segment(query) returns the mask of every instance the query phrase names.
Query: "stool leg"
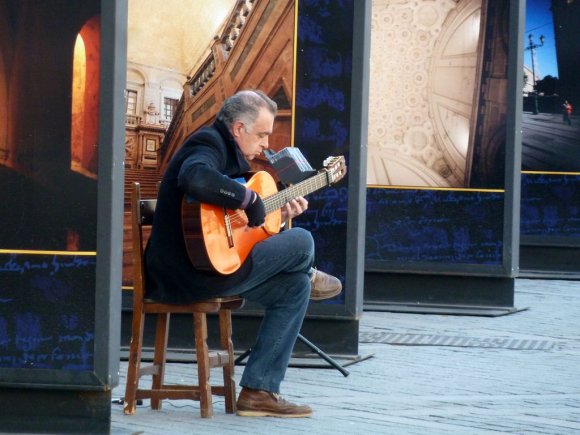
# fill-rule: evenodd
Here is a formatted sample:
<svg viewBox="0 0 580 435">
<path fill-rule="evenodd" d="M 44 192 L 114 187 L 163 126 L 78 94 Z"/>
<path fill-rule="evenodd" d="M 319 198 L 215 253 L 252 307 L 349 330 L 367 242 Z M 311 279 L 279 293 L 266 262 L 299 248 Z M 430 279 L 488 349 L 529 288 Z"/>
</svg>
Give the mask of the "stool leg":
<svg viewBox="0 0 580 435">
<path fill-rule="evenodd" d="M 127 380 L 124 399 L 124 414 L 131 415 L 136 413 L 136 393 L 138 389 L 139 381 L 139 373 L 141 361 L 142 347 L 142 343 L 145 315 L 140 309 L 133 312 L 132 327 L 132 331 L 129 351 L 127 375 Z"/>
<path fill-rule="evenodd" d="M 153 363 L 157 370 L 156 374 L 152 375 L 152 391 L 159 390 L 163 387 L 164 381 L 165 364 L 166 358 L 170 317 L 170 313 L 162 313 L 157 314 L 156 331 L 154 347 L 154 358 Z M 162 405 L 162 400 L 153 398 L 151 400 L 151 408 L 155 410 L 161 409 Z"/>
<path fill-rule="evenodd" d="M 194 319 L 194 324 L 196 347 L 198 370 L 198 378 L 200 397 L 201 416 L 204 418 L 212 417 L 213 413 L 212 400 L 211 385 L 209 381 L 210 377 L 210 370 L 207 341 L 207 322 L 206 313 L 193 313 Z"/>
<path fill-rule="evenodd" d="M 220 340 L 221 348 L 227 351 L 228 355 L 228 361 L 223 367 L 225 407 L 226 413 L 236 413 L 236 385 L 234 377 L 235 372 L 233 343 L 231 339 L 232 332 L 231 315 L 231 310 L 222 310 L 219 312 L 220 332 Z"/>
</svg>

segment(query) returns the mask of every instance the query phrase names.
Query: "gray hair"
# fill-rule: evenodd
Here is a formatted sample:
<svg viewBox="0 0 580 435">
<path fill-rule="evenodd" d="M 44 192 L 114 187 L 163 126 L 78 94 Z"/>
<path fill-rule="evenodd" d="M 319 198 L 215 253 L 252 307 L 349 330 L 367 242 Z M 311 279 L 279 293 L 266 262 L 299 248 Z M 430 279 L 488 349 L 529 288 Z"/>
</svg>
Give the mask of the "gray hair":
<svg viewBox="0 0 580 435">
<path fill-rule="evenodd" d="M 267 108 L 275 117 L 277 110 L 277 104 L 263 92 L 259 90 L 242 90 L 225 100 L 217 116 L 217 120 L 222 121 L 229 129 L 236 121 L 241 121 L 251 127 L 257 119 L 261 108 Z"/>
</svg>

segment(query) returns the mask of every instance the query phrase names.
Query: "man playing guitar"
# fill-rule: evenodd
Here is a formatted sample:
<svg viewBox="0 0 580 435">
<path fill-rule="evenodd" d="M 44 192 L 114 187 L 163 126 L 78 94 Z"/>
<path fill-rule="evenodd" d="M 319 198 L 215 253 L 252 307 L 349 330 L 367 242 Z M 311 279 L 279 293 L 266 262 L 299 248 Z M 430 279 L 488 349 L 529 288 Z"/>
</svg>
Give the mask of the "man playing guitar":
<svg viewBox="0 0 580 435">
<path fill-rule="evenodd" d="M 194 219 L 210 233 L 215 225 L 208 221 L 215 209 L 226 219 L 224 244 L 228 250 L 237 246 L 245 232 L 257 231 L 263 234 L 268 225 L 269 201 L 252 188 L 235 180 L 251 170 L 248 162 L 267 149 L 277 109 L 276 103 L 259 90 L 244 90 L 226 99 L 214 123 L 190 135 L 170 161 L 160 186 L 152 232 L 145 252 L 146 272 L 146 296 L 151 299 L 171 303 L 186 303 L 213 297 L 237 295 L 263 305 L 265 312 L 260 329 L 240 382 L 242 387 L 237 404 L 238 416 L 308 417 L 313 411 L 307 406 L 290 403 L 278 395 L 309 301 L 331 298 L 339 294 L 343 286 L 338 279 L 314 269 L 314 245 L 311 233 L 297 226 L 281 232 L 271 231 L 250 247 L 239 249 L 247 252 L 236 264 L 221 271 L 199 266 L 192 261 L 198 252 L 209 258 L 212 245 L 195 236 L 187 243 L 183 231 L 185 220 L 182 208 L 184 203 L 192 201 L 201 203 L 201 217 Z M 298 216 L 308 208 L 308 201 L 298 195 L 279 206 L 276 224 Z M 239 236 L 231 229 L 237 225 Z"/>
</svg>

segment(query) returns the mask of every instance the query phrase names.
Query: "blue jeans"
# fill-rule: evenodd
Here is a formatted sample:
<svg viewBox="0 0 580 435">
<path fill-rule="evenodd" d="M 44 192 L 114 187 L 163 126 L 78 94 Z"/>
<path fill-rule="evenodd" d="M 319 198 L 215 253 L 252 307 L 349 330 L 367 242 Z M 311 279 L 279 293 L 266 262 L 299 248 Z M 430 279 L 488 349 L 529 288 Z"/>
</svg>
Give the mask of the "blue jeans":
<svg viewBox="0 0 580 435">
<path fill-rule="evenodd" d="M 295 342 L 301 328 L 310 297 L 310 272 L 314 259 L 314 244 L 311 234 L 302 228 L 292 228 L 271 237 L 255 245 L 251 252 L 252 269 L 247 279 L 242 283 L 229 289 L 223 296 L 232 295 L 239 295 L 250 301 L 259 303 L 265 307 L 265 313 L 243 374 L 240 385 L 245 387 L 278 393 L 288 365 Z"/>
</svg>

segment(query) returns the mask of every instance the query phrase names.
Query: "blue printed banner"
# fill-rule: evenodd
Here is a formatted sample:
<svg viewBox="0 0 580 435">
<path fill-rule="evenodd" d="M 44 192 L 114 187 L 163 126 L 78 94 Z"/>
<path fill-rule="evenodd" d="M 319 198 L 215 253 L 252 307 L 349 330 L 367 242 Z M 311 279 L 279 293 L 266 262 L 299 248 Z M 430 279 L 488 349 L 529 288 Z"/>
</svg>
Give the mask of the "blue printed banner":
<svg viewBox="0 0 580 435">
<path fill-rule="evenodd" d="M 427 262 L 441 264 L 472 264 L 501 265 L 503 260 L 503 219 L 504 195 L 500 192 L 432 190 L 367 189 L 367 222 L 366 259 L 398 263 Z"/>
<path fill-rule="evenodd" d="M 86 255 L 69 255 L 45 254 L 36 255 L 24 254 L 0 254 L 0 368 L 57 369 L 75 371 L 88 371 L 93 369 L 94 361 L 94 300 L 96 256 Z"/>
<path fill-rule="evenodd" d="M 559 174 L 522 174 L 521 194 L 521 236 L 548 236 L 567 237 L 580 243 L 580 176 Z"/>
<path fill-rule="evenodd" d="M 348 167 L 351 100 L 352 68 L 352 43 L 354 4 L 352 0 L 341 1 L 339 5 L 323 1 L 312 0 L 299 2 L 298 15 L 295 120 L 295 146 L 301 149 L 314 168 L 321 168 L 324 159 L 330 156 L 344 155 Z M 311 231 L 316 244 L 316 267 L 338 277 L 344 283 L 346 272 L 346 239 L 348 195 L 348 182 L 344 178 L 340 183 L 308 196 L 309 208 L 307 212 L 295 220 L 297 225 Z M 344 292 L 339 298 L 334 299 L 329 303 L 344 303 Z"/>
</svg>

